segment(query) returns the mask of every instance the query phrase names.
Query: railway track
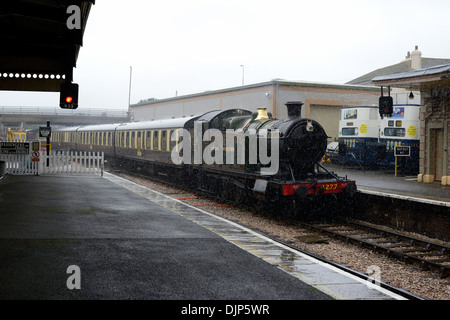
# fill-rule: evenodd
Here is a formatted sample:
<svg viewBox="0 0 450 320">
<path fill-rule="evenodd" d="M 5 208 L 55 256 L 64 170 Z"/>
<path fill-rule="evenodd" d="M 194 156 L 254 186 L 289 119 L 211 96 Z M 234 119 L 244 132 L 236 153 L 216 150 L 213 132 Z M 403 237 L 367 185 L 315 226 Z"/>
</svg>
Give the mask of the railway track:
<svg viewBox="0 0 450 320">
<path fill-rule="evenodd" d="M 414 263 L 420 266 L 425 270 L 432 270 L 438 272 L 444 278 L 450 276 L 450 247 L 427 241 L 395 232 L 368 225 L 360 222 L 353 221 L 349 221 L 333 223 L 308 223 L 297 221 L 295 223 L 304 228 L 330 236 L 348 242 L 383 253 L 406 262 Z"/>
</svg>

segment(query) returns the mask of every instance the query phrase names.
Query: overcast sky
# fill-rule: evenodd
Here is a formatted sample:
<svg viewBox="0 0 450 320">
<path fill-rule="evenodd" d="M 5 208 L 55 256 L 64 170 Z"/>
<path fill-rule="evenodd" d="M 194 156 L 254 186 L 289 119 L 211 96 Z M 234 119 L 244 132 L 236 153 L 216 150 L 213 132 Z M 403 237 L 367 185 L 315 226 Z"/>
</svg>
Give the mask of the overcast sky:
<svg viewBox="0 0 450 320">
<path fill-rule="evenodd" d="M 264 82 L 277 78 L 318 82 L 344 83 L 376 69 L 401 62 L 418 44 L 423 57 L 450 58 L 450 18 L 450 0 L 328 0 L 314 1 L 292 0 L 128 0 L 99 0 L 92 7 L 73 80 L 80 85 L 80 108 L 99 108 L 128 109 L 130 65 L 132 69 L 131 104 L 147 98 L 163 99 L 170 97 L 240 86 L 243 72 L 245 84 Z M 32 93 L 0 92 L 0 106 L 59 106 L 59 93 Z"/>
</svg>

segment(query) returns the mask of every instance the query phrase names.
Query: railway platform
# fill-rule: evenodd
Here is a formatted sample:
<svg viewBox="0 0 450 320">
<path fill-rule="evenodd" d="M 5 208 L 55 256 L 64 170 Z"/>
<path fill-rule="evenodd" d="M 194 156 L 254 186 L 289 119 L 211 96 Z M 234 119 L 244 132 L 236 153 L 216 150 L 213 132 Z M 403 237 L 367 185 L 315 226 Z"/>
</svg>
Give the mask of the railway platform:
<svg viewBox="0 0 450 320">
<path fill-rule="evenodd" d="M 356 167 L 343 166 L 325 162 L 324 167 L 342 176 L 345 176 L 356 181 L 357 187 L 360 192 L 405 200 L 409 201 L 418 202 L 447 207 L 450 207 L 450 186 L 442 186 L 439 182 L 429 183 L 423 183 L 417 182 L 417 176 L 397 176 L 392 172 L 388 172 L 384 170 L 366 170 Z"/>
<path fill-rule="evenodd" d="M 275 242 L 243 227 L 121 178 L 105 173 L 104 177 L 93 175 L 25 176 L 7 176 L 0 184 L 0 299 L 60 300 L 67 299 L 97 300 L 101 299 L 184 300 L 347 300 L 395 300 L 403 298 L 375 284 L 365 281 Z"/>
</svg>

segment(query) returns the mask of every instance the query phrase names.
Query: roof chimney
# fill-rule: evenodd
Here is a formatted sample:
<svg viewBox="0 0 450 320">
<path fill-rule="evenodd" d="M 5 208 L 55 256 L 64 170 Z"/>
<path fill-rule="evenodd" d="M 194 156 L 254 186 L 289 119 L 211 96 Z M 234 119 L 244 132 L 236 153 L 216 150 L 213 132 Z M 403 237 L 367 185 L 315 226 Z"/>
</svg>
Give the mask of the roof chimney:
<svg viewBox="0 0 450 320">
<path fill-rule="evenodd" d="M 411 54 L 411 68 L 415 70 L 421 69 L 422 68 L 421 61 L 422 53 L 418 50 L 418 46 L 416 44 L 415 49 Z"/>
</svg>

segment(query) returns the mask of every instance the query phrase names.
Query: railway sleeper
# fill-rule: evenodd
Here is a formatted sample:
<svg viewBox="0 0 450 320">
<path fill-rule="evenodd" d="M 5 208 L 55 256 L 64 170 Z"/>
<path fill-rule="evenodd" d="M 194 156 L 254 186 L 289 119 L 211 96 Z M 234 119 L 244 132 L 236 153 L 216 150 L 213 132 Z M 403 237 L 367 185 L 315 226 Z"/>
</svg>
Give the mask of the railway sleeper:
<svg viewBox="0 0 450 320">
<path fill-rule="evenodd" d="M 398 244 L 394 244 L 385 246 L 385 248 L 393 249 L 394 248 L 406 247 L 410 247 L 412 245 L 408 243 L 396 243 Z"/>
</svg>

